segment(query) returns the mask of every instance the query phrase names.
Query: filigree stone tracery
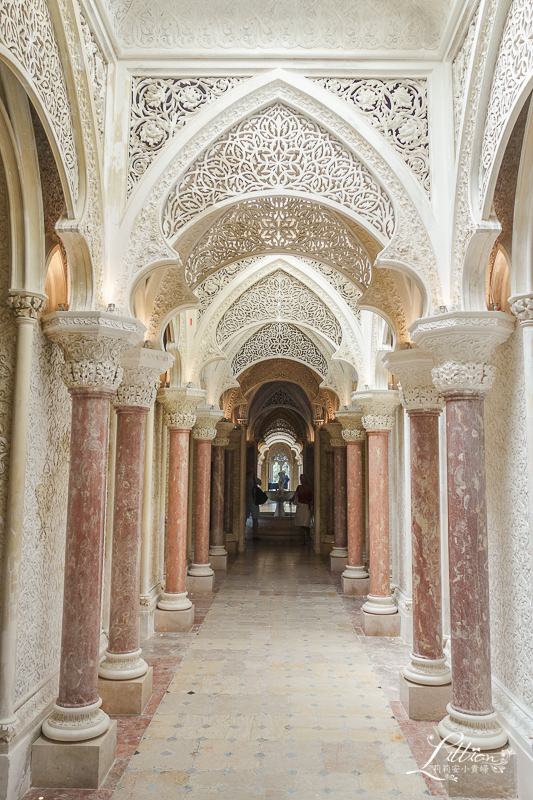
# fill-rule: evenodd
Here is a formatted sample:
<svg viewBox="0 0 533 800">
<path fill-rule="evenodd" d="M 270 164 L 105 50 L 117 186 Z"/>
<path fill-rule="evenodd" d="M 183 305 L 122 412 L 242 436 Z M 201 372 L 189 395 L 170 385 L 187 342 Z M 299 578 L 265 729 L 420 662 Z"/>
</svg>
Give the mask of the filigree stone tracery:
<svg viewBox="0 0 533 800">
<path fill-rule="evenodd" d="M 245 342 L 232 360 L 231 365 L 232 375 L 237 376 L 253 363 L 266 357 L 283 356 L 300 360 L 306 363 L 319 373 L 322 377 L 326 376 L 328 369 L 327 361 L 308 336 L 294 326 L 283 322 L 263 326 Z"/>
<path fill-rule="evenodd" d="M 454 107 L 454 120 L 455 142 L 457 143 L 462 115 L 463 114 L 466 85 L 466 81 L 472 56 L 473 44 L 479 18 L 479 5 L 475 15 L 471 21 L 466 35 L 461 47 L 454 60 L 452 66 L 452 72 Z"/>
<path fill-rule="evenodd" d="M 371 263 L 368 254 L 351 231 L 339 216 L 317 203 L 293 197 L 273 197 L 248 200 L 238 204 L 219 218 L 192 250 L 185 264 L 185 272 L 188 283 L 194 286 L 216 267 L 225 267 L 229 262 L 262 252 L 287 252 L 310 255 L 344 270 L 359 284 L 368 285 L 371 277 Z"/>
<path fill-rule="evenodd" d="M 529 0 L 513 0 L 510 7 L 494 71 L 484 133 L 480 165 L 480 191 L 484 197 L 491 169 L 501 137 L 517 98 L 533 70 L 533 38 L 531 34 L 533 27 L 533 6 Z"/>
<path fill-rule="evenodd" d="M 261 410 L 267 408 L 274 406 L 283 406 L 298 409 L 298 405 L 292 397 L 283 388 L 279 388 L 263 405 Z"/>
<path fill-rule="evenodd" d="M 221 346 L 230 338 L 247 326 L 268 319 L 286 319 L 306 324 L 318 330 L 329 339 L 339 345 L 342 338 L 342 331 L 340 325 L 326 305 L 307 287 L 280 269 L 256 283 L 236 300 L 226 312 L 218 324 L 216 332 L 216 341 Z"/>
<path fill-rule="evenodd" d="M 430 193 L 429 140 L 427 104 L 427 81 L 411 79 L 395 80 L 363 79 L 315 78 L 313 80 L 355 108 L 373 127 L 377 129 L 400 155 L 427 192 Z"/>
<path fill-rule="evenodd" d="M 162 215 L 163 233 L 168 240 L 174 239 L 182 228 L 200 212 L 223 201 L 244 193 L 283 190 L 306 192 L 335 201 L 357 213 L 382 237 L 391 238 L 394 230 L 394 209 L 390 198 L 366 167 L 321 125 L 280 103 L 276 103 L 237 124 L 202 155 L 188 170 L 168 196 Z"/>
<path fill-rule="evenodd" d="M 244 78 L 165 78 L 133 77 L 131 87 L 132 102 L 130 112 L 130 127 L 127 195 L 129 196 L 137 183 L 166 144 L 200 111 L 219 97 L 244 80 Z"/>
<path fill-rule="evenodd" d="M 96 114 L 98 131 L 102 141 L 104 134 L 105 113 L 107 82 L 107 63 L 103 53 L 78 3 L 82 31 L 85 47 L 85 51 L 89 67 L 89 75 L 93 91 L 93 98 Z"/>
<path fill-rule="evenodd" d="M 78 166 L 70 105 L 61 58 L 49 9 L 46 0 L 3 0 L 0 18 L 0 41 L 19 61 L 32 81 L 50 117 L 61 151 L 68 181 L 74 200 L 78 195 Z"/>
</svg>

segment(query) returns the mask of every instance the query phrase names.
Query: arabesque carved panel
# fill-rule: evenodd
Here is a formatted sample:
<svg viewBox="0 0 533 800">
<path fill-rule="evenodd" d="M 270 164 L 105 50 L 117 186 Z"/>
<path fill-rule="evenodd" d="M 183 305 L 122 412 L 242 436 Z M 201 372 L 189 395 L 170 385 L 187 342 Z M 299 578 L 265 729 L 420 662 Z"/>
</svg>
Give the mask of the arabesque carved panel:
<svg viewBox="0 0 533 800">
<path fill-rule="evenodd" d="M 311 339 L 295 326 L 282 322 L 267 325 L 261 328 L 246 341 L 231 361 L 232 375 L 237 376 L 249 366 L 259 360 L 276 356 L 283 356 L 300 360 L 306 363 L 323 377 L 327 375 L 328 367 L 326 359 L 311 340 Z"/>
<path fill-rule="evenodd" d="M 350 152 L 322 126 L 296 111 L 280 103 L 276 103 L 238 123 L 200 156 L 171 191 L 164 206 L 162 222 L 164 236 L 170 240 L 174 239 L 182 228 L 200 212 L 223 201 L 246 193 L 272 191 L 292 191 L 309 193 L 318 198 L 327 198 L 344 206 L 357 214 L 382 237 L 389 238 L 393 235 L 395 221 L 392 201 L 365 165 Z"/>
</svg>

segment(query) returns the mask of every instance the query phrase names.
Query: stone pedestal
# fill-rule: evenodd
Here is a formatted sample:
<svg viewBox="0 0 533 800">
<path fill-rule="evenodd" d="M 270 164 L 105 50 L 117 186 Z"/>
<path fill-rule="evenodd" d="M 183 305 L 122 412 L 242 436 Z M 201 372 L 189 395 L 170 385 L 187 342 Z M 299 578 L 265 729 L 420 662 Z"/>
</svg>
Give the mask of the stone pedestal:
<svg viewBox="0 0 533 800">
<path fill-rule="evenodd" d="M 414 340 L 432 355 L 435 365 L 432 371 L 433 383 L 446 400 L 447 480 L 449 541 L 450 617 L 453 688 L 452 702 L 447 707 L 448 714 L 438 726 L 440 737 L 453 744 L 467 740 L 469 747 L 484 750 L 496 750 L 504 745 L 508 738 L 498 721 L 492 705 L 490 646 L 490 619 L 483 407 L 483 395 L 490 390 L 495 378 L 495 368 L 489 363 L 497 346 L 506 340 L 514 329 L 514 320 L 503 312 L 454 312 L 416 321 L 410 328 Z"/>
<path fill-rule="evenodd" d="M 228 554 L 233 555 L 237 554 L 237 541 L 233 539 L 226 539 L 225 547 Z"/>
<path fill-rule="evenodd" d="M 364 596 L 368 594 L 370 583 L 370 578 L 360 578 L 356 577 L 354 578 L 348 577 L 343 573 L 341 580 L 343 594 L 351 596 Z"/>
<path fill-rule="evenodd" d="M 117 722 L 113 719 L 105 733 L 86 741 L 73 741 L 63 742 L 53 741 L 43 736 L 37 739 L 32 748 L 32 760 L 31 773 L 32 785 L 42 788 L 89 789 L 97 789 L 101 786 L 115 759 L 117 732 Z"/>
<path fill-rule="evenodd" d="M 211 453 L 212 441 L 217 434 L 216 424 L 221 412 L 202 412 L 198 414 L 196 425 L 193 429 L 193 435 L 196 445 L 196 483 L 194 489 L 195 527 L 194 552 L 193 561 L 188 571 L 189 578 L 187 584 L 191 592 L 196 591 L 206 592 L 211 591 L 214 584 L 214 573 L 209 560 L 209 536 L 211 489 Z M 191 575 L 196 581 L 190 581 Z"/>
<path fill-rule="evenodd" d="M 363 608 L 363 628 L 366 636 L 386 636 L 391 637 L 400 636 L 401 628 L 401 620 L 398 613 L 388 614 L 383 615 L 366 612 Z"/>
<path fill-rule="evenodd" d="M 209 558 L 212 569 L 216 571 L 227 571 L 228 556 L 228 552 L 226 551 L 222 554 L 210 552 Z"/>
<path fill-rule="evenodd" d="M 442 783 L 450 798 L 468 798 L 472 800 L 479 798 L 503 800 L 505 799 L 514 800 L 518 797 L 517 784 L 517 756 L 507 745 L 487 752 L 471 752 L 462 747 L 455 747 L 446 742 L 441 741 L 438 730 L 434 728 L 433 740 L 436 749 L 434 758 L 428 772 L 440 778 L 446 778 Z"/>
<path fill-rule="evenodd" d="M 110 680 L 99 677 L 98 686 L 99 693 L 102 700 L 102 709 L 107 713 L 113 715 L 138 715 L 142 713 L 152 694 L 153 680 L 153 670 L 152 666 L 147 666 L 147 671 L 140 677 L 128 680 Z"/>
<path fill-rule="evenodd" d="M 452 693 L 451 683 L 433 686 L 423 685 L 407 680 L 401 670 L 399 675 L 400 695 L 400 700 L 409 718 L 415 720 L 440 720 L 446 713 L 447 704 L 451 701 Z"/>
<path fill-rule="evenodd" d="M 160 609 L 156 609 L 154 616 L 154 626 L 155 632 L 189 632 L 194 624 L 194 605 L 191 605 L 189 608 L 181 610 L 167 611 Z"/>
<path fill-rule="evenodd" d="M 347 552 L 346 548 L 339 548 L 333 547 L 333 548 L 330 554 L 330 568 L 332 572 L 343 572 L 345 568 L 346 564 L 347 556 Z"/>
<path fill-rule="evenodd" d="M 200 575 L 202 576 L 193 575 L 189 572 L 187 579 L 187 588 L 190 593 L 209 593 L 213 591 L 215 583 L 215 576 L 214 572 L 210 575 Z"/>
</svg>

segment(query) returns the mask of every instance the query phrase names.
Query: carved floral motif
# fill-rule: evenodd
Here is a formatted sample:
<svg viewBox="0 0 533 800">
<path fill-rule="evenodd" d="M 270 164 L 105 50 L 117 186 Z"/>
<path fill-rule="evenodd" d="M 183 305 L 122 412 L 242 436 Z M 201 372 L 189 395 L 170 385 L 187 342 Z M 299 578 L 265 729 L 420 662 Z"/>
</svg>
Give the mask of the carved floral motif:
<svg viewBox="0 0 533 800">
<path fill-rule="evenodd" d="M 321 375 L 325 377 L 328 371 L 328 365 L 326 359 L 307 335 L 294 326 L 287 323 L 280 322 L 263 326 L 246 341 L 231 361 L 231 369 L 234 376 L 238 375 L 254 362 L 264 359 L 267 353 L 271 356 L 284 356 L 305 362 Z"/>
<path fill-rule="evenodd" d="M 89 68 L 89 75 L 93 92 L 93 98 L 96 115 L 98 131 L 101 139 L 103 141 L 104 131 L 107 79 L 107 63 L 103 53 L 93 33 L 81 8 L 78 3 L 81 26 L 85 49 L 86 56 Z"/>
</svg>

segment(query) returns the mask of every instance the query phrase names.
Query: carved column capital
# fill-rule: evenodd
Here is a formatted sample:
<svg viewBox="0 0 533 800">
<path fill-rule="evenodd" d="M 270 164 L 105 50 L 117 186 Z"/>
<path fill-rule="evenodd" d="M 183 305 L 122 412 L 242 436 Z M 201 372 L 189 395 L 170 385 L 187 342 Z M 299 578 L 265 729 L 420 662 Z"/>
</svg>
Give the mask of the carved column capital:
<svg viewBox="0 0 533 800">
<path fill-rule="evenodd" d="M 398 390 L 380 390 L 376 389 L 362 392 L 354 392 L 352 395 L 352 401 L 358 405 L 362 410 L 362 424 L 366 431 L 389 431 L 393 428 L 395 419 L 394 415 L 394 411 L 400 402 Z"/>
<path fill-rule="evenodd" d="M 416 320 L 409 328 L 412 339 L 432 356 L 434 363 L 432 374 L 433 383 L 441 394 L 462 393 L 482 395 L 489 391 L 494 382 L 496 373 L 495 367 L 490 363 L 497 347 L 505 341 L 513 332 L 515 321 L 511 316 L 503 312 L 481 311 L 483 312 L 453 312 Z"/>
<path fill-rule="evenodd" d="M 121 383 L 117 390 L 114 402 L 115 407 L 130 407 L 135 406 L 147 408 L 151 408 L 156 399 L 157 390 L 160 385 L 160 376 L 170 367 L 174 360 L 173 356 L 165 351 L 148 349 L 140 345 L 126 353 L 122 361 L 123 375 Z"/>
<path fill-rule="evenodd" d="M 533 325 L 533 293 L 528 293 L 514 296 L 508 299 L 511 306 L 511 312 L 522 325 Z"/>
<path fill-rule="evenodd" d="M 44 333 L 63 350 L 65 362 L 62 368 L 62 378 L 69 389 L 92 388 L 115 392 L 122 380 L 123 370 L 121 364 L 124 354 L 139 342 L 146 328 L 139 320 L 99 311 L 85 311 L 83 312 L 55 312 L 47 316 L 43 322 Z"/>
<path fill-rule="evenodd" d="M 342 437 L 346 443 L 360 441 L 364 441 L 366 433 L 362 425 L 362 412 L 359 410 L 346 410 L 336 412 L 336 418 L 342 426 Z"/>
<path fill-rule="evenodd" d="M 40 317 L 45 308 L 48 297 L 43 294 L 29 292 L 21 290 L 22 291 L 9 291 L 6 301 L 8 305 L 11 309 L 16 318 L 24 318 L 37 321 Z"/>
<path fill-rule="evenodd" d="M 330 439 L 330 443 L 333 448 L 338 447 L 345 447 L 346 443 L 342 436 L 342 426 L 340 422 L 328 422 L 324 428 L 329 435 Z"/>
<path fill-rule="evenodd" d="M 205 399 L 205 390 L 188 388 L 169 388 L 159 389 L 157 393 L 157 400 L 163 405 L 165 410 L 164 421 L 168 428 L 187 429 L 192 429 L 196 421 L 196 408 Z"/>
<path fill-rule="evenodd" d="M 193 438 L 199 440 L 213 440 L 217 435 L 217 425 L 223 412 L 220 410 L 205 410 L 203 409 L 198 413 L 195 425 L 192 431 Z"/>
<path fill-rule="evenodd" d="M 434 364 L 432 357 L 420 349 L 408 349 L 387 354 L 382 360 L 388 370 L 400 380 L 399 397 L 402 404 L 408 413 L 415 412 L 440 413 L 444 406 L 444 399 L 432 382 L 432 371 Z"/>
<path fill-rule="evenodd" d="M 213 446 L 227 447 L 230 443 L 229 434 L 234 427 L 234 423 L 225 420 L 217 423 L 216 428 L 217 432 L 216 437 L 212 442 Z"/>
</svg>

